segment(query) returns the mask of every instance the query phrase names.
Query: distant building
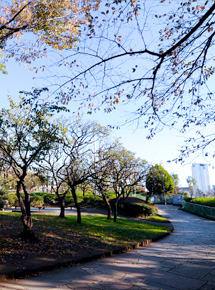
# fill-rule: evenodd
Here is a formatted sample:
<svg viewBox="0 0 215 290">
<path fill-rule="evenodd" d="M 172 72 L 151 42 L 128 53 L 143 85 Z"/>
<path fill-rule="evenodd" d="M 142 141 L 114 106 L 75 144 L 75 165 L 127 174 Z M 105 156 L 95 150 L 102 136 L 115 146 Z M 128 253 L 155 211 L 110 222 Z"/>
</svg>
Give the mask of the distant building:
<svg viewBox="0 0 215 290">
<path fill-rule="evenodd" d="M 210 191 L 210 184 L 209 175 L 208 164 L 192 164 L 192 177 L 196 180 L 195 193 L 196 195 L 197 191 L 203 193 L 209 193 Z"/>
</svg>

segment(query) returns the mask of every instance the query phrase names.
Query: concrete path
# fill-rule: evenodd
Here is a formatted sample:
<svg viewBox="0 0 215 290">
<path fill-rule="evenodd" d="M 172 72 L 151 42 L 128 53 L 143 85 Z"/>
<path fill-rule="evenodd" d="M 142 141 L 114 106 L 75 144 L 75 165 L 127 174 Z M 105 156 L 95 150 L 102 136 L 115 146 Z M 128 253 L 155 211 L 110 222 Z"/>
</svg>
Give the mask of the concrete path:
<svg viewBox="0 0 215 290">
<path fill-rule="evenodd" d="M 174 233 L 163 239 L 146 247 L 141 248 L 122 254 L 112 257 L 79 265 L 69 268 L 61 269 L 42 274 L 38 277 L 31 277 L 20 280 L 9 280 L 0 284 L 0 290 L 56 290 L 119 290 L 156 290 L 160 289 L 165 290 L 174 290 L 178 289 L 185 290 L 210 290 L 215 289 L 215 221 L 207 220 L 184 212 L 173 206 L 159 206 L 160 210 L 160 214 L 168 218 L 172 223 L 175 229 Z"/>
</svg>

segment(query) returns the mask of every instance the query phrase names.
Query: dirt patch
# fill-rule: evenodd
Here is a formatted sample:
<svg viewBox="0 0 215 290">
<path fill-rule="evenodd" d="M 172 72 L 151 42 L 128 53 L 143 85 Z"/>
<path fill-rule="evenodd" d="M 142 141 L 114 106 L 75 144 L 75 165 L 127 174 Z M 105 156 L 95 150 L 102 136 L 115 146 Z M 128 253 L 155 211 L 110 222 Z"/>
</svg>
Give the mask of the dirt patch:
<svg viewBox="0 0 215 290">
<path fill-rule="evenodd" d="M 7 274 L 19 273 L 27 271 L 29 269 L 46 268 L 46 266 L 65 264 L 71 260 L 78 261 L 86 257 L 90 257 L 93 255 L 101 255 L 102 253 L 115 249 L 112 247 L 95 239 L 91 238 L 86 235 L 81 235 L 71 230 L 67 230 L 66 235 L 64 229 L 59 227 L 52 227 L 52 225 L 47 226 L 47 224 L 40 221 L 34 220 L 34 232 L 36 237 L 38 237 L 39 241 L 33 242 L 26 242 L 21 239 L 22 225 L 19 217 L 0 215 L 0 276 Z"/>
</svg>

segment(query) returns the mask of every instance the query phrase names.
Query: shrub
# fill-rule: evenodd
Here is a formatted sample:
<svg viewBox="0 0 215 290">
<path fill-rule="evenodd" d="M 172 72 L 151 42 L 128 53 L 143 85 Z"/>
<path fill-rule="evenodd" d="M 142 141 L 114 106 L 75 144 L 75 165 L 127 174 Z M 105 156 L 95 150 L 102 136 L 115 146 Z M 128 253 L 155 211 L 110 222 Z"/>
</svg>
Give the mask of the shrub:
<svg viewBox="0 0 215 290">
<path fill-rule="evenodd" d="M 74 204 L 74 199 L 72 195 L 73 194 L 67 194 L 65 197 L 65 204 L 68 205 Z"/>
<path fill-rule="evenodd" d="M 8 192 L 4 190 L 0 189 L 0 199 L 5 200 L 9 199 L 8 198 Z"/>
<path fill-rule="evenodd" d="M 56 195 L 52 193 L 45 193 L 43 197 L 44 197 L 44 203 L 47 204 L 53 204 L 56 199 Z"/>
<path fill-rule="evenodd" d="M 101 207 L 105 207 L 105 203 L 102 198 L 103 197 L 92 195 L 91 196 L 85 197 L 81 203 L 82 206 L 91 207 L 97 208 Z"/>
<path fill-rule="evenodd" d="M 0 196 L 8 195 L 6 194 L 9 193 L 5 190 L 0 189 Z"/>
<path fill-rule="evenodd" d="M 158 210 L 158 209 L 156 206 L 147 204 L 142 200 L 137 198 L 133 198 L 132 197 L 125 199 L 121 199 L 119 203 L 119 209 L 120 209 L 124 212 L 132 216 L 136 216 L 135 217 L 143 215 L 146 216 L 152 216 L 157 214 Z"/>
<path fill-rule="evenodd" d="M 33 192 L 32 191 L 31 196 L 42 196 L 42 197 L 46 195 L 48 193 L 44 192 Z"/>
<path fill-rule="evenodd" d="M 157 214 L 157 208 L 151 205 L 143 203 L 134 203 L 130 204 L 122 203 L 124 204 L 119 204 L 119 208 L 128 214 L 135 217 L 144 215 L 145 216 L 152 216 L 156 214 Z"/>
<path fill-rule="evenodd" d="M 184 200 L 187 202 L 191 202 L 192 201 L 192 197 L 184 197 Z"/>
<path fill-rule="evenodd" d="M 16 195 L 17 194 L 9 194 L 8 197 L 8 202 L 10 206 L 12 206 L 16 204 L 17 206 L 18 204 L 18 199 Z"/>
<path fill-rule="evenodd" d="M 43 206 L 44 202 L 44 201 L 43 197 L 38 195 L 39 196 L 35 196 L 31 197 L 31 205 L 34 207 L 38 207 L 38 208 Z"/>
<path fill-rule="evenodd" d="M 215 207 L 215 198 L 213 197 L 197 197 L 199 198 L 195 198 L 190 201 L 191 203 L 195 203 L 208 206 L 213 207 Z"/>
<path fill-rule="evenodd" d="M 4 201 L 1 197 L 0 199 L 0 209 L 4 208 L 5 204 L 6 204 L 5 199 Z"/>
</svg>

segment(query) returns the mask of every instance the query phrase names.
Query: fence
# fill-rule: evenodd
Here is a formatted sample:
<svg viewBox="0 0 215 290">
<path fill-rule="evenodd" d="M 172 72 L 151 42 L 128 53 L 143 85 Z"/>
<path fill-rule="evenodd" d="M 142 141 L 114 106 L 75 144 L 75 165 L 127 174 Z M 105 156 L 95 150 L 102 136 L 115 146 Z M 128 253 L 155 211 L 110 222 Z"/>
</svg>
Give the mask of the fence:
<svg viewBox="0 0 215 290">
<path fill-rule="evenodd" d="M 166 196 L 166 202 L 167 204 L 180 205 L 184 202 L 184 196 L 182 195 L 175 195 L 171 196 Z M 150 199 L 152 203 L 157 204 L 164 204 L 165 202 L 165 200 L 163 196 L 159 195 L 155 195 L 150 198 Z M 146 200 L 146 196 L 142 196 L 138 194 L 132 194 L 131 197 L 137 197 L 143 200 Z"/>
<path fill-rule="evenodd" d="M 172 196 L 167 196 L 166 199 L 166 203 L 169 204 L 178 205 L 182 205 L 182 204 L 184 201 L 184 196 L 182 195 L 174 195 Z M 151 199 L 151 201 L 155 204 L 164 204 L 165 202 L 165 198 L 162 196 L 158 195 L 154 195 Z"/>
</svg>

